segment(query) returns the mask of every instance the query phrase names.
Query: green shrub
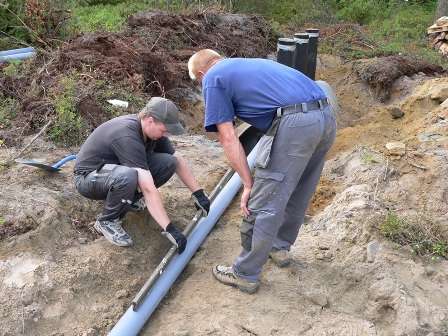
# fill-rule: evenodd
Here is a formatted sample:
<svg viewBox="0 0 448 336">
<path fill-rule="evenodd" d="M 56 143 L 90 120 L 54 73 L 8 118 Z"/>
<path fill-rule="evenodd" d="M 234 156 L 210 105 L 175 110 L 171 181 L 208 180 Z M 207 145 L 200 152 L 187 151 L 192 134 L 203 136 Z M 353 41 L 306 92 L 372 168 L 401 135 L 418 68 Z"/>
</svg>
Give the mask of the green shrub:
<svg viewBox="0 0 448 336">
<path fill-rule="evenodd" d="M 75 79 L 68 77 L 61 80 L 62 91 L 55 96 L 54 103 L 56 114 L 56 118 L 49 132 L 50 138 L 57 143 L 64 145 L 77 145 L 81 143 L 84 138 L 87 128 L 81 117 L 78 113 L 76 107 L 76 101 L 75 97 L 76 91 L 76 84 Z"/>
<path fill-rule="evenodd" d="M 17 113 L 19 106 L 18 102 L 13 98 L 9 97 L 5 97 L 0 94 L 0 128 L 5 128 L 9 126 L 12 119 L 14 119 Z"/>
<path fill-rule="evenodd" d="M 120 2 L 116 4 L 99 4 L 91 6 L 82 6 L 74 8 L 73 13 L 73 17 L 71 23 L 71 30 L 77 32 L 88 32 L 100 30 L 109 31 L 120 31 L 128 16 L 142 10 L 148 9 L 148 5 L 144 2 L 133 1 L 131 2 Z"/>
<path fill-rule="evenodd" d="M 398 244 L 411 247 L 412 251 L 418 255 L 432 255 L 432 256 L 448 258 L 448 237 L 445 236 L 444 231 L 441 225 L 433 222 L 429 217 L 419 215 L 414 217 L 400 218 L 395 212 L 388 212 L 384 220 L 379 227 L 381 233 L 386 237 Z"/>
<path fill-rule="evenodd" d="M 3 74 L 9 77 L 16 77 L 19 75 L 20 71 L 20 64 L 23 63 L 19 60 L 11 60 L 8 65 L 3 68 Z"/>
</svg>

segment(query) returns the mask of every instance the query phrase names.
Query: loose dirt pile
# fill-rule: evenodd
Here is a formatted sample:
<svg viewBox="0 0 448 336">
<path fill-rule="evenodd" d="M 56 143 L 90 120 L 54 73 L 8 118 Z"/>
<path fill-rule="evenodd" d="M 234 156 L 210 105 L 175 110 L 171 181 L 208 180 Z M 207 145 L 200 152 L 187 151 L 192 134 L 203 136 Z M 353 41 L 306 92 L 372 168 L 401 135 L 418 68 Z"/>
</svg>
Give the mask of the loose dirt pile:
<svg viewBox="0 0 448 336">
<path fill-rule="evenodd" d="M 134 112 L 140 109 L 151 96 L 167 96 L 189 110 L 184 117 L 187 126 L 192 129 L 198 126 L 201 117 L 195 113 L 194 107 L 198 102 L 197 90 L 188 76 L 187 65 L 188 58 L 196 51 L 205 48 L 213 48 L 227 56 L 236 57 L 264 57 L 275 48 L 275 37 L 272 29 L 266 21 L 259 17 L 255 16 L 208 12 L 176 15 L 160 11 L 138 13 L 129 17 L 127 27 L 121 33 L 87 33 L 63 44 L 60 49 L 48 56 L 29 61 L 23 72 L 0 78 L 0 97 L 16 99 L 20 104 L 21 108 L 8 130 L 0 130 L 0 137 L 9 145 L 16 144 L 21 139 L 14 135 L 21 134 L 28 135 L 44 125 L 48 119 L 57 115 L 57 107 L 52 102 L 63 94 L 66 87 L 67 78 L 75 82 L 75 91 L 73 98 L 77 113 L 83 117 L 88 131 L 92 130 L 104 121 L 122 112 L 118 109 L 112 109 L 106 100 L 115 99 L 131 100 L 128 112 Z M 94 109 L 95 118 L 85 118 L 86 115 L 92 115 L 92 105 Z"/>
<path fill-rule="evenodd" d="M 353 64 L 353 69 L 361 79 L 367 82 L 373 89 L 376 95 L 380 101 L 385 102 L 390 96 L 390 90 L 394 81 L 403 76 L 411 76 L 415 74 L 422 73 L 428 75 L 444 74 L 445 72 L 443 68 L 439 66 L 427 63 L 427 62 L 414 58 L 402 56 L 389 56 L 387 57 L 383 57 L 365 60 L 361 60 Z"/>
</svg>

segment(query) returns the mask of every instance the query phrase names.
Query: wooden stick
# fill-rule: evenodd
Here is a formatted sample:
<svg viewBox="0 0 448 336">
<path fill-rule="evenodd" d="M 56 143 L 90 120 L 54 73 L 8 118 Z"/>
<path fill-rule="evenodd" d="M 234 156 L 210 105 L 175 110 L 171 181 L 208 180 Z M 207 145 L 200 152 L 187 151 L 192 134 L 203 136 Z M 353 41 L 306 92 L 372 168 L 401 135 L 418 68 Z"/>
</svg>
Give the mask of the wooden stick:
<svg viewBox="0 0 448 336">
<path fill-rule="evenodd" d="M 26 146 L 13 158 L 16 159 L 22 155 L 25 151 L 26 149 L 30 147 L 39 136 L 44 133 L 44 132 L 53 121 L 52 119 L 46 123 L 44 127 L 40 130 Z"/>
</svg>

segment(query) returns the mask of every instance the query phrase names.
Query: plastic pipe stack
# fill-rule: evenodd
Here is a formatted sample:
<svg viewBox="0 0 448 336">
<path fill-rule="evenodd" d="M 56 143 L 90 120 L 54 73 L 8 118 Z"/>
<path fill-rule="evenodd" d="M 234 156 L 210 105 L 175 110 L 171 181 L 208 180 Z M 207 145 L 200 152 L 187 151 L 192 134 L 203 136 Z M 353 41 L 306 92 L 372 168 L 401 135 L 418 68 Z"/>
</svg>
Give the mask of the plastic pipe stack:
<svg viewBox="0 0 448 336">
<path fill-rule="evenodd" d="M 277 61 L 282 64 L 292 67 L 301 72 L 313 80 L 315 80 L 317 57 L 317 49 L 318 45 L 319 29 L 306 29 L 306 33 L 298 33 L 294 34 L 294 39 L 288 38 L 279 38 L 277 45 Z"/>
<path fill-rule="evenodd" d="M 308 67 L 308 53 L 309 35 L 305 33 L 299 33 L 295 34 L 294 33 L 295 47 L 293 67 L 297 70 L 308 76 L 309 76 L 307 71 Z"/>
<path fill-rule="evenodd" d="M 280 38 L 278 39 L 277 48 L 277 62 L 278 62 L 287 66 L 292 67 L 293 67 L 294 58 L 295 46 L 295 40 L 291 38 Z"/>
<path fill-rule="evenodd" d="M 308 68 L 307 73 L 308 77 L 314 80 L 315 80 L 316 67 L 317 59 L 317 49 L 318 45 L 319 29 L 306 29 L 306 33 L 309 35 L 308 56 Z"/>
</svg>

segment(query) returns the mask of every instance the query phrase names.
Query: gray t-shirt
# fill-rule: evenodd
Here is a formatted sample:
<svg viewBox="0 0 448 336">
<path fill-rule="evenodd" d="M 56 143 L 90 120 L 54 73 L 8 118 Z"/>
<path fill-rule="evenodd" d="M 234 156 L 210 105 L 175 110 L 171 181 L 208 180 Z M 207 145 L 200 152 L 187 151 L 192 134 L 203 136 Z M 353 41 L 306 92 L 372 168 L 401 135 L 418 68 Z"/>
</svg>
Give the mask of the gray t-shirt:
<svg viewBox="0 0 448 336">
<path fill-rule="evenodd" d="M 82 146 L 78 154 L 74 170 L 75 174 L 85 174 L 91 172 L 104 164 L 117 164 L 134 168 L 134 167 L 148 170 L 148 158 L 152 152 L 174 154 L 175 150 L 168 138 L 164 137 L 157 140 L 151 140 L 149 139 L 145 142 L 141 127 L 141 123 L 137 115 L 125 115 L 109 120 L 101 125 L 93 131 Z"/>
</svg>

